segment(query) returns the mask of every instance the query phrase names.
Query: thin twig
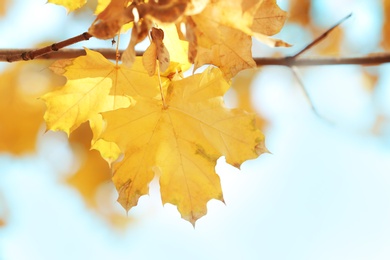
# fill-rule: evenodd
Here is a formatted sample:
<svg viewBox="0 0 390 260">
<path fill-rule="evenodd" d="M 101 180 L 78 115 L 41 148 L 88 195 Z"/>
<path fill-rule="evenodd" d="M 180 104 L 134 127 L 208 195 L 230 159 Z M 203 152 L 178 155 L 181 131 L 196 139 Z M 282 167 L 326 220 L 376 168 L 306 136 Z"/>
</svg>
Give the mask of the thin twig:
<svg viewBox="0 0 390 260">
<path fill-rule="evenodd" d="M 58 51 L 63 48 L 81 41 L 89 40 L 93 36 L 87 32 L 85 32 L 79 35 L 68 39 L 39 49 L 31 50 L 26 51 L 17 53 L 9 54 L 0 54 L 0 61 L 5 61 L 12 62 L 22 60 L 32 60 L 41 56 L 45 55 L 49 53 Z"/>
<path fill-rule="evenodd" d="M 287 58 L 292 61 L 297 61 L 299 56 L 305 52 L 313 47 L 328 36 L 328 34 L 336 28 L 342 23 L 349 18 L 353 14 L 349 14 L 349 15 L 345 17 L 318 37 L 308 45 L 300 51 L 294 55 L 290 57 Z M 304 93 L 306 98 L 308 101 L 311 107 L 313 112 L 320 118 L 324 119 L 318 112 L 314 105 L 306 88 L 300 76 L 299 70 L 298 70 L 297 66 L 293 65 L 289 65 L 297 81 Z M 328 119 L 327 122 L 331 122 Z"/>
<path fill-rule="evenodd" d="M 319 116 L 319 114 L 315 107 L 309 94 L 306 88 L 305 87 L 300 75 L 300 73 L 297 69 L 297 67 L 293 66 L 292 65 L 291 70 L 297 81 L 303 91 L 306 98 L 310 105 L 310 106 L 316 115 Z"/>
<path fill-rule="evenodd" d="M 295 59 L 302 54 L 313 47 L 313 46 L 317 44 L 322 40 L 332 31 L 339 26 L 339 25 L 352 16 L 352 13 L 342 19 L 337 23 L 326 31 L 304 48 L 299 52 L 293 56 L 291 57 Z"/>
<path fill-rule="evenodd" d="M 289 66 L 287 67 L 296 66 L 312 66 L 335 65 L 359 65 L 374 66 L 379 65 L 385 63 L 390 63 L 390 53 L 374 53 L 366 56 L 354 57 L 319 57 L 303 58 L 295 59 L 291 57 L 273 58 L 256 58 L 254 59 L 258 67 L 259 66 L 266 65 L 270 65 Z"/>
<path fill-rule="evenodd" d="M 311 98 L 307 89 L 306 88 L 302 79 L 302 77 L 298 69 L 294 66 L 292 66 L 291 69 L 295 78 L 297 82 L 300 86 L 303 91 L 306 98 L 312 110 L 316 116 L 326 122 L 331 125 L 335 125 L 335 123 L 327 118 L 326 118 L 321 114 L 319 112 L 316 108 Z"/>
</svg>

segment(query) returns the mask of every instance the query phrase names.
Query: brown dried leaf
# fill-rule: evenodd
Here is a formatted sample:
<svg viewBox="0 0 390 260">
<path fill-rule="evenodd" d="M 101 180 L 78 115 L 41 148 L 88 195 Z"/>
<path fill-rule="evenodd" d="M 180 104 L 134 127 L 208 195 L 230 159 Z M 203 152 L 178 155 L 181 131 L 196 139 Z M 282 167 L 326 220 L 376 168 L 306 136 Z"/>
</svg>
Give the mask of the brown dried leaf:
<svg viewBox="0 0 390 260">
<path fill-rule="evenodd" d="M 286 19 L 286 12 L 279 8 L 275 0 L 264 0 L 254 15 L 253 19 L 253 23 L 250 29 L 254 32 L 264 34 L 270 36 L 275 34 L 279 32 L 283 26 Z"/>
<path fill-rule="evenodd" d="M 154 75 L 156 70 L 156 61 L 158 60 L 159 64 L 159 68 L 162 73 L 169 67 L 170 60 L 169 53 L 163 42 L 164 36 L 164 31 L 161 29 L 153 27 L 151 33 L 151 37 L 152 41 L 150 46 L 145 50 L 142 60 L 145 68 L 150 76 Z"/>
<path fill-rule="evenodd" d="M 198 15 L 193 17 L 196 27 L 191 29 L 195 31 L 197 42 L 197 54 L 195 60 L 195 69 L 205 64 L 212 64 L 217 66 L 221 69 L 225 76 L 225 77 L 229 79 L 235 76 L 241 70 L 249 68 L 255 68 L 256 64 L 253 59 L 251 51 L 252 41 L 251 37 L 239 30 L 227 26 L 221 25 L 215 22 L 207 16 L 203 15 Z"/>
<path fill-rule="evenodd" d="M 136 57 L 135 47 L 139 42 L 143 41 L 148 34 L 151 26 L 150 20 L 143 19 L 136 23 L 132 30 L 131 37 L 131 38 L 128 45 L 126 49 L 122 54 L 121 58 L 124 65 L 130 68 L 134 62 Z"/>
<path fill-rule="evenodd" d="M 103 39 L 109 39 L 114 37 L 125 23 L 130 22 L 125 12 L 129 0 L 112 0 L 104 10 L 98 15 L 96 19 L 92 24 L 88 31 L 92 35 L 98 38 Z"/>
</svg>

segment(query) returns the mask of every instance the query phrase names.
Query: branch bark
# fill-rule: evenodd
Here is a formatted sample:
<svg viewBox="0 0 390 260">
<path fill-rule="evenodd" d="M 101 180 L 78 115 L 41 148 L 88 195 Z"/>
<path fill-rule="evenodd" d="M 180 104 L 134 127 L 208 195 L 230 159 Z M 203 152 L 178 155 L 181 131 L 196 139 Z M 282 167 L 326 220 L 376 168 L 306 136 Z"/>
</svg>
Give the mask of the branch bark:
<svg viewBox="0 0 390 260">
<path fill-rule="evenodd" d="M 375 53 L 367 56 L 353 57 L 314 57 L 308 58 L 282 57 L 278 58 L 270 57 L 254 58 L 257 66 L 274 65 L 291 67 L 292 66 L 311 66 L 334 65 L 359 65 L 374 66 L 386 63 L 390 63 L 390 53 Z M 86 54 L 84 49 L 62 49 L 57 51 L 53 51 L 40 55 L 35 54 L 40 50 L 30 49 L 0 49 L 0 62 L 11 62 L 19 60 L 23 60 L 23 57 L 28 57 L 26 60 L 39 59 L 66 59 L 75 58 Z M 116 57 L 115 49 L 91 49 L 99 52 L 108 59 L 115 59 Z M 141 51 L 136 52 L 137 56 L 140 56 L 144 53 Z M 44 48 L 51 47 L 49 46 Z"/>
<path fill-rule="evenodd" d="M 26 61 L 35 59 L 50 53 L 60 51 L 60 49 L 64 48 L 68 46 L 82 41 L 88 40 L 93 36 L 87 32 L 85 32 L 79 35 L 57 43 L 38 49 L 16 50 L 7 50 L 10 52 L 4 52 L 0 50 L 0 61 L 14 62 L 15 61 L 25 60 Z"/>
</svg>

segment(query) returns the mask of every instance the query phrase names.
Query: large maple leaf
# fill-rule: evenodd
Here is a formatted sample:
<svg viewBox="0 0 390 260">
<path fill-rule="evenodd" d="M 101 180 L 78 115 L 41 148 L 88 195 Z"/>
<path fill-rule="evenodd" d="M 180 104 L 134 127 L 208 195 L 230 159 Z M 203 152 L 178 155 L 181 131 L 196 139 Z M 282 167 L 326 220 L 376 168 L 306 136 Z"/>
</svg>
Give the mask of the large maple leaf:
<svg viewBox="0 0 390 260">
<path fill-rule="evenodd" d="M 148 193 L 148 186 L 155 175 L 159 175 L 162 200 L 164 204 L 169 203 L 176 205 L 183 218 L 194 224 L 197 219 L 206 214 L 206 203 L 211 199 L 223 200 L 219 177 L 215 172 L 216 161 L 220 156 L 225 156 L 228 163 L 238 167 L 246 160 L 256 157 L 265 151 L 263 134 L 256 128 L 254 116 L 238 109 L 229 109 L 224 106 L 222 96 L 229 87 L 220 70 L 216 68 L 209 68 L 201 74 L 197 74 L 178 81 L 173 81 L 164 88 L 165 102 L 158 98 L 138 97 L 135 106 L 103 113 L 103 116 L 107 123 L 107 127 L 101 136 L 105 140 L 117 143 L 124 152 L 123 160 L 114 164 L 113 180 L 119 193 L 119 201 L 127 211 L 137 204 L 139 197 Z"/>
</svg>

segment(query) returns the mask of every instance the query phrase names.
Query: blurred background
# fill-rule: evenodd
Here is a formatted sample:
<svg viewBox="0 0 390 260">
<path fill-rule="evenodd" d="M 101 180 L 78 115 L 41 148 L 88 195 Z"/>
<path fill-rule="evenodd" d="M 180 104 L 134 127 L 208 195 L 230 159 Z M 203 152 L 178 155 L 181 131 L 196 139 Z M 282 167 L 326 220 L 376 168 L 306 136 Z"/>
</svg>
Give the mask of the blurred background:
<svg viewBox="0 0 390 260">
<path fill-rule="evenodd" d="M 68 138 L 64 133 L 45 132 L 43 117 L 45 106 L 38 98 L 43 94 L 64 84 L 65 79 L 52 73 L 48 68 L 53 61 L 32 61 L 12 63 L 0 63 L 0 259 L 208 259 L 356 259 L 390 259 L 390 64 L 368 67 L 347 65 L 298 68 L 301 79 L 320 117 L 314 113 L 307 98 L 290 69 L 284 67 L 268 66 L 259 68 L 255 71 L 243 71 L 237 76 L 225 98 L 229 107 L 237 106 L 256 113 L 266 137 L 266 144 L 271 153 L 243 164 L 240 171 L 226 164 L 221 157 L 215 170 L 220 175 L 226 204 L 215 201 L 208 202 L 208 214 L 196 222 L 196 228 L 182 219 L 173 205 L 162 206 L 157 183 L 152 182 L 150 195 L 141 197 L 139 205 L 127 214 L 116 201 L 117 195 L 111 182 L 109 169 L 95 151 L 88 151 L 91 134 L 87 126 L 83 125 Z M 371 53 L 390 51 L 390 0 L 279 0 L 277 4 L 290 13 L 286 25 L 276 37 L 291 43 L 293 47 L 286 49 L 273 49 L 253 41 L 253 53 L 255 57 L 293 55 L 349 13 L 354 14 L 319 44 L 306 53 L 305 57 L 321 57 L 365 56 Z M 90 0 L 87 6 L 69 15 L 63 7 L 47 4 L 45 0 L 0 0 L 0 49 L 27 48 L 43 46 L 72 37 L 86 31 L 94 19 L 93 12 L 97 2 Z M 71 47 L 111 48 L 111 41 L 91 39 Z M 125 49 L 129 35 L 123 35 L 119 46 Z"/>
</svg>

